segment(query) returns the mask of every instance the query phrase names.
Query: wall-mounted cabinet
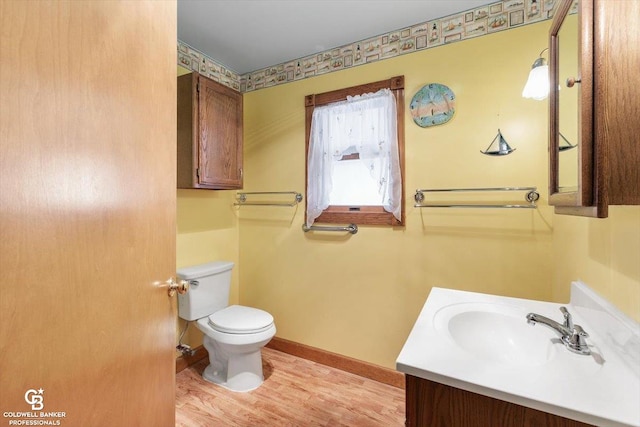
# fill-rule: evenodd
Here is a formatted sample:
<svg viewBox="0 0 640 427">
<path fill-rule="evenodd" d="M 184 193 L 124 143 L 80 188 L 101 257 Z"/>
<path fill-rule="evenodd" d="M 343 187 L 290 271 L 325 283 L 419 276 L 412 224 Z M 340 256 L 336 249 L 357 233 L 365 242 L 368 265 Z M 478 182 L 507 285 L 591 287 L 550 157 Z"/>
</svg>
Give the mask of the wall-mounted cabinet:
<svg viewBox="0 0 640 427">
<path fill-rule="evenodd" d="M 177 112 L 177 188 L 214 189 L 241 189 L 243 185 L 243 105 L 242 94 L 197 73 L 192 73 L 178 77 Z"/>
<path fill-rule="evenodd" d="M 640 205 L 640 83 L 640 1 L 588 0 L 559 0 L 550 32 L 550 188 L 549 203 L 554 206 L 556 213 L 607 218 L 609 205 Z M 567 150 L 569 144 L 578 146 Z"/>
</svg>

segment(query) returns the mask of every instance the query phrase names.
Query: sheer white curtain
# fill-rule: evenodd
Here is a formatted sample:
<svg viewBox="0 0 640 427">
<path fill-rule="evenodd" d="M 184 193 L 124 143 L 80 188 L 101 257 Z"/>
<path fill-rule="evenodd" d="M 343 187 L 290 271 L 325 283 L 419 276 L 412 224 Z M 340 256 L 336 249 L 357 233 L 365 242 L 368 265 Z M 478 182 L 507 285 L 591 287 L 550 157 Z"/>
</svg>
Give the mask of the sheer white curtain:
<svg viewBox="0 0 640 427">
<path fill-rule="evenodd" d="M 401 221 L 401 178 L 397 138 L 396 105 L 393 93 L 388 89 L 383 89 L 375 93 L 370 93 L 347 98 L 347 100 L 314 108 L 310 134 L 310 143 L 308 155 L 307 210 L 307 225 L 311 226 L 317 217 L 328 207 L 333 184 L 332 173 L 334 159 L 338 159 L 344 153 L 358 152 L 361 160 L 366 162 L 367 168 L 378 185 L 379 203 L 385 210 L 392 213 L 397 219 Z"/>
</svg>

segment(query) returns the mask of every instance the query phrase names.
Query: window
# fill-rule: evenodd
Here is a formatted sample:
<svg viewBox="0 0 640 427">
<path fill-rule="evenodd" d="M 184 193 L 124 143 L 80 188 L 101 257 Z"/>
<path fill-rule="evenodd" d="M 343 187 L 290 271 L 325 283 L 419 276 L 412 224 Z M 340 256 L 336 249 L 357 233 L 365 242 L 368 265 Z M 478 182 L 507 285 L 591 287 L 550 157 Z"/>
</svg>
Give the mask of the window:
<svg viewBox="0 0 640 427">
<path fill-rule="evenodd" d="M 390 79 L 305 97 L 306 117 L 306 223 L 310 226 L 313 222 L 332 223 L 354 223 L 360 225 L 404 225 L 404 76 L 398 76 Z"/>
</svg>

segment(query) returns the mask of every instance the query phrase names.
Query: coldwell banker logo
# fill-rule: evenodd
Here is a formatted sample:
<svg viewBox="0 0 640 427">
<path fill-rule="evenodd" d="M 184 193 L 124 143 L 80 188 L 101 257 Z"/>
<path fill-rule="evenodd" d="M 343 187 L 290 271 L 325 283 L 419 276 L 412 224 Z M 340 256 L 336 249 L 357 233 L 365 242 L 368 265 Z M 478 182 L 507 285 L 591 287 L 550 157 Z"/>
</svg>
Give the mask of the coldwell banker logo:
<svg viewBox="0 0 640 427">
<path fill-rule="evenodd" d="M 38 390 L 29 389 L 25 394 L 25 399 L 26 403 L 31 405 L 33 411 L 40 410 L 44 408 L 43 397 L 44 390 L 41 388 Z"/>
<path fill-rule="evenodd" d="M 40 388 L 38 389 L 30 389 L 25 392 L 24 397 L 25 402 L 31 406 L 31 412 L 4 412 L 3 415 L 9 426 L 58 426 L 62 425 L 62 419 L 66 417 L 66 412 L 44 412 L 44 390 Z"/>
</svg>

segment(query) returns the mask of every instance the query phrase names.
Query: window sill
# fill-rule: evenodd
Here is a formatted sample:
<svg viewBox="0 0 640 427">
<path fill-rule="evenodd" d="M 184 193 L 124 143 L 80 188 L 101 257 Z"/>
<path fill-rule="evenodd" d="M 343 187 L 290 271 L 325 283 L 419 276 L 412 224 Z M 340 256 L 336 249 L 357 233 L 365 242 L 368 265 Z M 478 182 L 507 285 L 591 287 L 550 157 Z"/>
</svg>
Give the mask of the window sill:
<svg viewBox="0 0 640 427">
<path fill-rule="evenodd" d="M 386 211 L 380 206 L 360 206 L 358 211 L 353 210 L 353 206 L 329 206 L 314 222 L 321 223 L 335 224 L 350 223 L 361 225 L 379 225 L 404 226 L 404 216 L 400 222 L 390 213 Z"/>
</svg>

